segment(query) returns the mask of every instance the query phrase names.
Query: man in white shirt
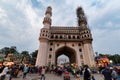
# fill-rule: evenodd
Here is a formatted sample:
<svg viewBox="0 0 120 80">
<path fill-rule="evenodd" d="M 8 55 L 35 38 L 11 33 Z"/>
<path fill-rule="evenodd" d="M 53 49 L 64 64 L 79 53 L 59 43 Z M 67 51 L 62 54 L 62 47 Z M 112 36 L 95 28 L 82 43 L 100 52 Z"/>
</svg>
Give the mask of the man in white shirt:
<svg viewBox="0 0 120 80">
<path fill-rule="evenodd" d="M 1 74 L 0 72 L 0 78 L 6 78 L 5 77 L 5 76 L 8 71 L 8 67 L 6 66 L 3 70 Z M 2 80 L 3 79 L 1 79 L 1 80 Z"/>
</svg>

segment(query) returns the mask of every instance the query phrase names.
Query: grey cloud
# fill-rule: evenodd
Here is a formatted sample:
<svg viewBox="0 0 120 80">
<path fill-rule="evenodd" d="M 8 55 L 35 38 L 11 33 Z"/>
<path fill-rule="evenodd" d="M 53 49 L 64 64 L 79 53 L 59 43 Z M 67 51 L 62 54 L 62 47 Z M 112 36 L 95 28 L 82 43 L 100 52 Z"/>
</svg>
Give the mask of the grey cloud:
<svg viewBox="0 0 120 80">
<path fill-rule="evenodd" d="M 82 6 L 88 18 L 88 22 L 92 31 L 93 35 L 93 43 L 94 51 L 96 51 L 105 53 L 113 53 L 118 52 L 120 46 L 118 44 L 120 39 L 120 35 L 118 34 L 120 30 L 119 26 L 120 26 L 119 22 L 120 20 L 119 14 L 120 12 L 120 8 L 119 10 L 120 5 L 118 4 L 120 1 L 116 0 L 112 1 L 113 0 L 108 1 L 104 0 L 97 0 L 102 6 L 98 6 L 97 4 L 93 6 L 92 3 L 96 2 L 96 0 L 88 0 L 83 1 L 77 0 L 76 1 L 70 0 L 63 1 L 65 0 L 63 0 L 55 2 L 51 1 L 41 0 L 37 0 L 43 5 L 40 7 L 33 7 L 33 6 L 29 0 L 22 0 L 20 1 L 16 0 L 10 1 L 12 0 L 8 0 L 10 2 L 7 2 L 7 0 L 2 0 L 0 2 L 1 5 L 0 6 L 1 8 L 6 10 L 7 12 L 7 17 L 1 18 L 5 21 L 1 22 L 0 23 L 0 41 L 2 41 L 2 44 L 1 42 L 0 47 L 9 46 L 17 46 L 18 50 L 23 51 L 21 50 L 26 50 L 33 51 L 36 49 L 38 49 L 39 43 L 38 39 L 40 30 L 43 26 L 42 21 L 45 15 L 44 16 L 46 8 L 46 7 L 50 5 L 53 9 L 52 22 L 53 24 L 51 25 L 75 26 L 77 25 L 76 18 L 76 12 L 75 11 L 78 6 Z M 64 3 L 64 5 L 62 4 L 60 3 Z M 8 11 L 8 7 L 9 5 L 9 9 Z M 25 12 L 27 11 L 28 13 Z M 114 17 L 109 17 L 112 16 Z"/>
</svg>

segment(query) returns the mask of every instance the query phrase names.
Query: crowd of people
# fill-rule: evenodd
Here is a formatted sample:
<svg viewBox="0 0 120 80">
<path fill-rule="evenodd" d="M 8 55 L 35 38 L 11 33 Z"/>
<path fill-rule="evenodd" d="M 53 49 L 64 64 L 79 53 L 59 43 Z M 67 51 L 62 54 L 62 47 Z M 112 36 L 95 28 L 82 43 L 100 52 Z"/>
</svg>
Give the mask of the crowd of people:
<svg viewBox="0 0 120 80">
<path fill-rule="evenodd" d="M 65 72 L 69 73 L 75 78 L 77 79 L 75 80 L 80 80 L 81 75 L 83 78 L 83 80 L 96 80 L 94 74 L 93 76 L 94 71 L 89 68 L 88 66 L 82 67 L 66 66 L 68 67 L 64 66 L 57 66 L 53 65 L 48 67 L 49 66 L 39 66 L 41 67 L 35 66 L 23 65 L 19 65 L 13 64 L 15 65 L 8 66 L 4 66 L 4 64 L 1 68 L 0 66 L 0 80 L 4 80 L 7 76 L 8 75 L 9 75 L 8 80 L 12 80 L 14 78 L 19 77 L 23 77 L 21 78 L 25 79 L 27 74 L 30 73 L 32 73 L 39 74 L 40 78 L 40 80 L 46 80 L 46 76 L 45 75 L 46 73 L 50 73 L 56 75 L 56 76 L 60 76 L 64 75 Z M 116 68 L 114 67 L 112 68 L 106 67 L 102 68 L 101 70 L 101 67 L 98 71 L 100 72 L 96 72 L 103 75 L 104 76 L 104 80 L 118 80 L 118 75 L 116 71 Z"/>
</svg>

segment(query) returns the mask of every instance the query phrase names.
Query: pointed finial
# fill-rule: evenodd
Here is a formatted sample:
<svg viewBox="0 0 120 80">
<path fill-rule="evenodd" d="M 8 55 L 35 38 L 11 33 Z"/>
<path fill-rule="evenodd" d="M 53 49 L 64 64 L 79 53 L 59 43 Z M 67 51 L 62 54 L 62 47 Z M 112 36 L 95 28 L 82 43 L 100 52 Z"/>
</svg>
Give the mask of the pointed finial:
<svg viewBox="0 0 120 80">
<path fill-rule="evenodd" d="M 51 18 L 52 14 L 52 8 L 49 6 L 48 5 L 46 12 L 45 11 L 45 16 L 43 20 L 44 27 L 49 28 L 52 22 Z"/>
<path fill-rule="evenodd" d="M 84 12 L 82 8 L 83 7 L 78 7 L 76 11 L 77 17 L 80 17 L 80 14 L 83 14 L 84 16 Z"/>
<path fill-rule="evenodd" d="M 76 10 L 77 17 L 78 21 L 77 19 L 78 23 L 78 26 L 86 27 L 87 23 L 87 21 L 86 17 L 84 13 L 84 9 L 83 11 L 82 7 L 78 7 Z"/>
<path fill-rule="evenodd" d="M 48 6 L 45 14 L 50 14 L 52 17 L 52 10 L 51 6 Z"/>
</svg>

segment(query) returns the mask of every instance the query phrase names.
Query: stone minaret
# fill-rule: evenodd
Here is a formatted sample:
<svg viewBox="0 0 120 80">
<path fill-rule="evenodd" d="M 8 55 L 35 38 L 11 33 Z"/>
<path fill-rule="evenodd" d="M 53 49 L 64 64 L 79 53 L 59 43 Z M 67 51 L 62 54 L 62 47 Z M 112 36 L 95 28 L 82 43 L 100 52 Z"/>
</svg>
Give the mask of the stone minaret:
<svg viewBox="0 0 120 80">
<path fill-rule="evenodd" d="M 49 30 L 51 26 L 51 19 L 52 13 L 52 9 L 49 5 L 49 7 L 47 7 L 47 9 L 45 13 L 45 16 L 43 22 L 44 27 L 41 29 L 39 40 L 40 41 L 40 45 L 38 51 L 37 59 L 36 62 L 36 66 L 42 66 L 46 65 L 47 61 L 46 62 L 47 58 L 46 60 L 47 56 L 48 50 L 48 44 L 50 33 L 49 35 L 50 31 Z"/>
<path fill-rule="evenodd" d="M 88 28 L 87 19 L 83 10 L 82 7 L 78 7 L 77 9 L 77 13 L 78 25 L 80 28 L 80 35 L 83 45 L 83 52 L 84 50 L 83 54 L 84 60 L 84 64 L 86 64 L 90 66 L 95 66 L 94 55 L 94 53 L 92 45 L 92 39 L 93 41 L 92 36 L 90 29 Z"/>
<path fill-rule="evenodd" d="M 77 10 L 77 16 L 78 22 L 78 26 L 85 27 L 87 27 L 84 25 L 87 25 L 87 22 L 85 14 L 82 8 L 83 7 L 78 7 Z"/>
</svg>

